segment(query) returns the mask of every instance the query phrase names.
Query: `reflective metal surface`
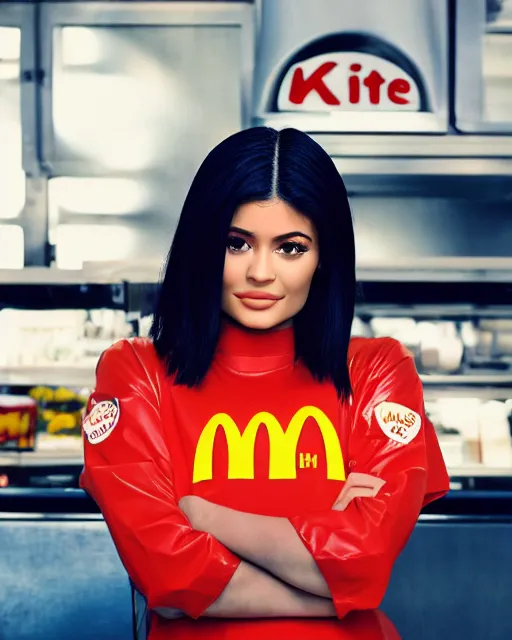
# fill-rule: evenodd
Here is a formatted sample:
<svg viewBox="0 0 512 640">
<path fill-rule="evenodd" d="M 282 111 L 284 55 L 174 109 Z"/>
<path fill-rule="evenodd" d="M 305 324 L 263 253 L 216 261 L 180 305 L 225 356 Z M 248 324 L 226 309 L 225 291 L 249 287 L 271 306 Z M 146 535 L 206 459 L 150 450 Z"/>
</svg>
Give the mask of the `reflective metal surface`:
<svg viewBox="0 0 512 640">
<path fill-rule="evenodd" d="M 456 135 L 433 136 L 421 135 L 358 135 L 318 133 L 313 136 L 331 156 L 344 179 L 350 193 L 380 196 L 410 196 L 478 199 L 509 200 L 512 196 L 512 136 Z"/>
<path fill-rule="evenodd" d="M 485 0 L 458 0 L 456 10 L 455 93 L 455 111 L 457 128 L 466 132 L 512 133 L 512 112 L 510 108 L 512 97 L 512 2 L 508 0 L 490 3 Z"/>
<path fill-rule="evenodd" d="M 24 263 L 30 263 L 44 244 L 45 236 L 37 222 L 31 225 L 32 190 L 29 177 L 25 176 L 24 169 L 30 176 L 38 173 L 36 148 L 35 97 L 34 69 L 35 65 L 34 40 L 34 6 L 27 3 L 1 3 L 0 8 L 0 268 L 22 267 Z M 39 219 L 44 223 L 44 208 L 39 213 Z"/>
<path fill-rule="evenodd" d="M 193 164 L 195 155 L 206 150 L 224 136 L 248 122 L 250 97 L 250 71 L 252 63 L 252 6 L 240 3 L 151 3 L 151 12 L 143 2 L 77 3 L 43 3 L 41 18 L 42 22 L 43 64 L 48 79 L 44 86 L 44 162 L 62 175 L 103 175 L 110 172 L 133 173 L 164 167 L 166 163 L 183 157 L 183 144 L 187 143 L 187 162 Z M 138 136 L 134 143 L 126 139 L 127 133 Z M 141 116 L 146 127 L 139 127 Z"/>
<path fill-rule="evenodd" d="M 71 637 L 86 640 L 92 631 L 99 637 L 129 637 L 134 604 L 136 616 L 133 622 L 142 635 L 145 604 L 142 598 L 132 599 L 126 574 L 120 563 L 106 527 L 96 509 L 81 491 L 44 490 L 36 492 L 25 491 L 26 497 L 17 507 L 33 502 L 31 512 L 15 513 L 14 491 L 10 490 L 10 506 L 0 497 L 2 549 L 10 551 L 0 556 L 3 579 L 0 588 L 0 630 L 5 640 L 63 640 Z M 496 492 L 464 492 L 451 492 L 447 498 L 432 505 L 432 512 L 421 517 L 409 543 L 397 562 L 382 607 L 389 622 L 385 627 L 384 639 L 443 640 L 509 640 L 512 633 L 512 615 L 510 608 L 511 575 L 507 568 L 512 560 L 511 553 L 510 493 L 498 497 Z M 360 633 L 369 633 L 371 626 L 360 624 Z M 18 613 L 23 610 L 28 610 L 22 626 Z M 60 508 L 48 508 L 53 496 Z M 88 623 L 92 610 L 94 614 L 94 623 Z M 36 505 L 35 493 L 41 497 Z"/>
<path fill-rule="evenodd" d="M 510 219 L 510 202 L 492 200 L 489 194 L 478 200 L 475 193 L 472 198 L 467 197 L 453 198 L 388 197 L 384 198 L 360 197 L 351 197 L 358 261 L 380 263 L 383 267 L 397 259 L 410 259 L 414 264 L 415 259 L 432 257 L 511 258 L 512 226 Z"/>
<path fill-rule="evenodd" d="M 170 246 L 172 234 L 186 191 L 200 163 L 213 145 L 248 124 L 252 65 L 252 5 L 240 3 L 151 3 L 151 11 L 144 3 L 45 3 L 41 8 L 43 61 L 46 77 L 43 89 L 43 166 L 53 177 L 49 183 L 49 242 L 55 246 L 56 262 L 60 268 L 80 268 L 85 260 L 125 260 L 133 257 L 162 259 Z"/>
</svg>

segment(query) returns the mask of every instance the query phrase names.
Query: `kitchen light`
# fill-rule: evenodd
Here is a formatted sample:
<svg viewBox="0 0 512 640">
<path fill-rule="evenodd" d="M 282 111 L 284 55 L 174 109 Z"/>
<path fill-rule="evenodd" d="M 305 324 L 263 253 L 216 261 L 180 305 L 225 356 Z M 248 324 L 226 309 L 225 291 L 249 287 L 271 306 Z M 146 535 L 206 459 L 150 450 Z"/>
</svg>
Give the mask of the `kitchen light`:
<svg viewBox="0 0 512 640">
<path fill-rule="evenodd" d="M 133 253 L 137 234 L 136 230 L 120 225 L 94 225 L 62 224 L 56 228 L 56 266 L 60 269 L 81 269 L 85 261 L 112 261 L 128 259 Z"/>
<path fill-rule="evenodd" d="M 24 233 L 22 227 L 17 225 L 0 225 L 0 269 L 22 269 L 24 266 Z"/>
<path fill-rule="evenodd" d="M 154 83 L 146 82 L 143 86 L 139 79 L 121 75 L 76 72 L 59 75 L 54 84 L 53 104 L 55 133 L 74 151 L 96 161 L 108 170 L 127 171 L 143 170 L 153 163 L 157 142 L 155 126 L 148 125 L 154 117 L 154 111 L 162 112 L 165 102 L 165 92 Z"/>
<path fill-rule="evenodd" d="M 9 60 L 5 61 L 0 59 L 0 81 L 15 80 L 19 80 L 20 72 L 20 67 L 18 62 Z"/>
<path fill-rule="evenodd" d="M 17 61 L 20 59 L 21 41 L 21 30 L 18 28 L 0 26 L 0 61 Z"/>
<path fill-rule="evenodd" d="M 96 33 L 97 29 L 93 29 L 86 27 L 65 27 L 60 30 L 61 38 L 61 42 L 62 66 L 85 66 L 92 65 L 98 62 L 102 59 L 102 48 L 100 39 Z"/>
<path fill-rule="evenodd" d="M 137 213 L 143 210 L 147 207 L 149 196 L 147 188 L 137 180 L 125 178 L 88 178 L 60 177 L 49 180 L 48 195 L 51 220 L 58 222 L 60 212 L 75 214 L 100 215 L 121 215 Z"/>
</svg>

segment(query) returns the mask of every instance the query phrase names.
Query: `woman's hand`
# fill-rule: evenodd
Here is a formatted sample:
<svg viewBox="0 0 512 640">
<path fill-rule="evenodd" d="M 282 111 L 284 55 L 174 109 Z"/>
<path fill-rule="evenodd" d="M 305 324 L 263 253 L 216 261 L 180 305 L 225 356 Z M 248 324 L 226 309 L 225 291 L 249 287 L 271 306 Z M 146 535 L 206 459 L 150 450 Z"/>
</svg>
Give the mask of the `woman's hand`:
<svg viewBox="0 0 512 640">
<path fill-rule="evenodd" d="M 359 497 L 376 497 L 382 487 L 386 483 L 382 479 L 368 474 L 356 473 L 350 473 L 343 487 L 332 508 L 334 510 L 344 511 L 353 499 Z"/>
</svg>

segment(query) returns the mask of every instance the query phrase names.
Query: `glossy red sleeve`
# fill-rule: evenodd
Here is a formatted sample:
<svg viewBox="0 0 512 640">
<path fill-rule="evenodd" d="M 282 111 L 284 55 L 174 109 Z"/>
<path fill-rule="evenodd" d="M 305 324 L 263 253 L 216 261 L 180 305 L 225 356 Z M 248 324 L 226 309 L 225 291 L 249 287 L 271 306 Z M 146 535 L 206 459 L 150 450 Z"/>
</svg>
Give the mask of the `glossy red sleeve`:
<svg viewBox="0 0 512 640">
<path fill-rule="evenodd" d="M 96 389 L 92 396 L 100 400 L 115 398 L 119 404 L 119 420 L 107 438 L 93 445 L 84 434 L 85 463 L 80 484 L 96 502 L 102 512 L 121 559 L 131 579 L 147 600 L 150 609 L 167 607 L 180 609 L 193 618 L 199 617 L 221 594 L 239 564 L 240 560 L 209 534 L 195 531 L 177 505 L 178 499 L 173 484 L 173 468 L 163 430 L 160 408 L 163 370 L 149 341 L 124 341 L 117 343 L 103 354 L 96 372 Z"/>
<path fill-rule="evenodd" d="M 353 403 L 346 411 L 352 416 L 349 444 L 348 471 L 370 474 L 384 479 L 386 483 L 375 498 L 355 498 L 344 511 L 330 511 L 295 517 L 290 519 L 301 539 L 314 558 L 330 589 L 338 616 L 342 617 L 352 610 L 375 608 L 379 606 L 386 591 L 393 565 L 413 530 L 422 507 L 429 502 L 445 494 L 449 488 L 449 479 L 433 426 L 425 416 L 422 386 L 411 355 L 396 340 L 372 340 L 372 346 L 366 346 L 353 355 L 351 370 L 353 389 Z M 396 441 L 386 434 L 376 418 L 376 408 L 383 402 L 396 403 L 413 410 L 421 418 L 421 426 L 416 436 L 407 443 Z"/>
</svg>

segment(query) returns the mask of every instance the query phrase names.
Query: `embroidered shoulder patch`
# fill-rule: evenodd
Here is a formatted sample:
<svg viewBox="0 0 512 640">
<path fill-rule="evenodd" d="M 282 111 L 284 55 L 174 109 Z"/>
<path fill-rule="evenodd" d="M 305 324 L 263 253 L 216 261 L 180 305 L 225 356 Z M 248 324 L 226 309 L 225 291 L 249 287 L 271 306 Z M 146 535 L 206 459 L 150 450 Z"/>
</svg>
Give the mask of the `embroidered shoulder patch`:
<svg viewBox="0 0 512 640">
<path fill-rule="evenodd" d="M 113 431 L 119 419 L 120 413 L 119 401 L 115 398 L 98 402 L 93 399 L 91 401 L 91 406 L 90 410 L 83 420 L 82 426 L 87 439 L 90 444 L 97 444 L 105 440 Z"/>
<path fill-rule="evenodd" d="M 374 410 L 377 421 L 383 432 L 391 439 L 404 444 L 408 444 L 416 437 L 420 430 L 422 421 L 420 415 L 416 412 L 400 404 L 389 402 L 381 402 Z"/>
</svg>

